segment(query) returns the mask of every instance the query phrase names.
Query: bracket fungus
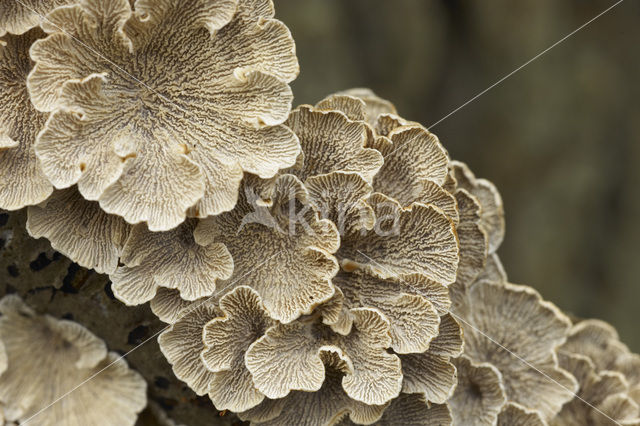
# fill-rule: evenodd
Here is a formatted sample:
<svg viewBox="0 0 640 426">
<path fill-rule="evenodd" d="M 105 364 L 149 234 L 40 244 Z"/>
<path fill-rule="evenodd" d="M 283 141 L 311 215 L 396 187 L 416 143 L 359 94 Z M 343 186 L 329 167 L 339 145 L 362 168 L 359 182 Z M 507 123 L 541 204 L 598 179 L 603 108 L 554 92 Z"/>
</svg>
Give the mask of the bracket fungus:
<svg viewBox="0 0 640 426">
<path fill-rule="evenodd" d="M 94 0 L 0 1 L 0 208 L 14 210 L 28 206 L 27 230 L 31 236 L 48 238 L 52 247 L 82 266 L 108 275 L 99 291 L 130 306 L 149 302 L 151 312 L 169 326 L 159 332 L 158 343 L 175 376 L 198 396 L 207 395 L 216 409 L 234 412 L 240 419 L 259 425 L 513 425 L 518 426 L 640 424 L 640 356 L 629 351 L 612 327 L 597 320 L 571 321 L 530 287 L 510 284 L 496 252 L 505 236 L 502 197 L 491 182 L 476 177 L 465 163 L 452 160 L 437 136 L 419 123 L 400 117 L 394 105 L 362 87 L 332 94 L 313 105 L 300 105 L 292 111 L 293 94 L 289 85 L 299 72 L 293 38 L 285 25 L 276 19 L 272 0 Z M 78 323 L 37 314 L 13 294 L 0 299 L 0 425 L 15 421 L 39 424 L 133 424 L 146 403 L 146 382 L 100 339 Z"/>
<path fill-rule="evenodd" d="M 113 273 L 116 269 L 118 262 L 131 231 L 131 225 L 127 224 L 121 217 L 106 214 L 96 202 L 84 199 L 75 188 L 69 188 L 62 190 L 56 190 L 48 199 L 37 205 L 29 207 L 26 226 L 30 235 L 35 238 L 46 237 L 54 248 L 82 266 L 94 269 L 100 273 Z"/>
<path fill-rule="evenodd" d="M 507 400 L 538 411 L 546 421 L 559 412 L 562 406 L 572 398 L 577 386 L 575 379 L 566 371 L 559 367 L 555 351 L 566 339 L 571 322 L 553 305 L 542 300 L 539 294 L 529 287 L 497 282 L 481 282 L 473 285 L 467 293 L 466 308 L 459 310 L 463 312 L 461 321 L 465 331 L 465 355 L 471 360 L 477 363 L 488 363 L 500 372 Z"/>
<path fill-rule="evenodd" d="M 0 338 L 6 350 L 7 368 L 0 377 L 0 400 L 4 406 L 4 416 L 10 421 L 28 422 L 37 425 L 67 424 L 72 425 L 102 424 L 107 425 L 133 425 L 139 412 L 146 406 L 146 382 L 138 373 L 130 369 L 125 361 L 116 353 L 107 351 L 105 343 L 82 326 L 69 320 L 58 320 L 49 316 L 39 316 L 16 295 L 9 295 L 0 300 Z M 60 397 L 64 397 L 64 403 L 57 403 Z"/>
<path fill-rule="evenodd" d="M 32 102 L 40 111 L 51 111 L 51 115 L 36 144 L 36 152 L 45 174 L 58 189 L 77 184 L 80 192 L 88 200 L 98 200 L 105 211 L 122 216 L 130 223 L 147 222 L 151 231 L 169 230 L 182 222 L 191 206 L 199 217 L 233 209 L 243 170 L 269 179 L 280 169 L 293 165 L 300 149 L 296 136 L 282 124 L 289 114 L 292 95 L 288 84 L 299 73 L 293 39 L 284 24 L 272 18 L 273 10 L 263 4 L 244 0 L 166 2 L 136 1 L 134 10 L 127 0 L 83 0 L 77 4 L 56 9 L 48 15 L 43 28 L 50 34 L 32 46 L 31 55 L 36 64 L 27 81 Z"/>
<path fill-rule="evenodd" d="M 180 298 L 188 301 L 193 301 L 213 294 L 219 281 L 227 279 L 233 274 L 233 259 L 224 244 L 214 242 L 200 246 L 194 239 L 193 232 L 197 224 L 197 219 L 188 219 L 173 230 L 162 232 L 150 232 L 144 223 L 134 226 L 122 250 L 120 261 L 122 265 L 110 274 L 114 295 L 127 304 L 132 305 L 148 302 L 155 296 L 159 287 L 179 290 Z"/>
<path fill-rule="evenodd" d="M 8 33 L 20 35 L 25 33 L 31 29 L 39 26 L 43 21 L 44 16 L 55 8 L 61 6 L 70 4 L 75 2 L 75 0 L 22 0 L 18 1 L 12 0 L 0 0 L 0 10 L 2 10 L 2 14 L 0 18 L 0 37 Z"/>
<path fill-rule="evenodd" d="M 32 62 L 29 56 L 29 49 L 34 41 L 45 35 L 40 28 L 35 28 L 21 35 L 6 34 L 0 38 L 0 209 L 14 210 L 41 202 L 51 194 L 53 187 L 43 172 L 37 160 L 34 146 L 38 134 L 45 125 L 47 114 L 37 111 L 31 103 L 26 85 L 26 78 L 32 67 Z M 2 19 L 8 19 L 12 7 L 20 3 L 10 0 L 1 2 Z M 0 36 L 4 27 L 0 23 Z"/>
<path fill-rule="evenodd" d="M 195 230 L 195 241 L 203 245 L 215 242 L 224 243 L 233 258 L 234 269 L 232 276 L 220 285 L 228 290 L 243 285 L 249 286 L 259 293 L 266 308 L 272 318 L 288 323 L 305 314 L 310 314 L 315 306 L 330 299 L 335 291 L 330 279 L 337 273 L 338 265 L 332 254 L 339 248 L 340 240 L 335 226 L 327 220 L 320 219 L 308 200 L 308 193 L 299 179 L 292 175 L 285 174 L 266 182 L 251 176 L 246 177 L 243 184 L 243 191 L 236 207 L 233 211 L 210 217 L 201 221 Z M 260 259 L 257 259 L 254 247 L 260 247 Z"/>
</svg>

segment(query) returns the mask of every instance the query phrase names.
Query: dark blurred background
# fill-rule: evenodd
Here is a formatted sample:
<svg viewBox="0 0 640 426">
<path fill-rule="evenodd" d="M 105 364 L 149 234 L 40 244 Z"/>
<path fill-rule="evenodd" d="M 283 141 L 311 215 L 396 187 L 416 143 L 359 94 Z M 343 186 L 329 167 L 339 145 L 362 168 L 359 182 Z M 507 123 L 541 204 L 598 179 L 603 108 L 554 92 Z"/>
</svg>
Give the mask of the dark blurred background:
<svg viewBox="0 0 640 426">
<path fill-rule="evenodd" d="M 507 217 L 507 236 L 499 252 L 512 282 L 531 285 L 564 310 L 581 317 L 597 317 L 612 323 L 632 350 L 640 352 L 640 21 L 640 1 L 627 0 L 431 130 L 438 135 L 453 157 L 468 163 L 477 176 L 493 180 L 503 195 Z M 413 0 L 275 0 L 277 16 L 289 26 L 296 41 L 302 72 L 293 85 L 296 103 L 314 103 L 333 91 L 364 85 L 395 103 L 401 115 L 429 126 L 613 4 L 615 1 L 501 0 L 481 1 Z"/>
</svg>

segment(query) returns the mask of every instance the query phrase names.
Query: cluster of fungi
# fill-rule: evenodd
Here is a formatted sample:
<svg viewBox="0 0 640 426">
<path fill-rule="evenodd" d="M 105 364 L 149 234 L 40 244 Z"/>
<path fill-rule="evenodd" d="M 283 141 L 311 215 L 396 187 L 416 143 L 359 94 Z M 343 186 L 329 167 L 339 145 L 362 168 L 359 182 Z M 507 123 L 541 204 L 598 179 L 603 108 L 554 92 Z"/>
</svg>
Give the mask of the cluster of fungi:
<svg viewBox="0 0 640 426">
<path fill-rule="evenodd" d="M 27 211 L 27 231 L 79 265 L 109 276 L 113 296 L 130 307 L 147 304 L 166 327 L 157 340 L 176 377 L 220 410 L 257 425 L 401 424 L 406 425 L 640 425 L 640 358 L 620 342 L 614 329 L 602 321 L 571 319 L 529 287 L 510 283 L 496 253 L 504 236 L 504 214 L 500 195 L 489 181 L 475 177 L 465 164 L 451 159 L 437 137 L 420 124 L 401 118 L 392 104 L 364 88 L 331 94 L 316 104 L 291 108 L 293 97 L 289 84 L 299 73 L 294 42 L 286 25 L 275 19 L 272 0 L 0 0 L 0 209 Z M 147 382 L 117 353 L 109 352 L 104 341 L 79 323 L 33 311 L 18 295 L 6 295 L 0 303 L 0 424 L 67 425 L 134 425 L 147 402 Z"/>
</svg>

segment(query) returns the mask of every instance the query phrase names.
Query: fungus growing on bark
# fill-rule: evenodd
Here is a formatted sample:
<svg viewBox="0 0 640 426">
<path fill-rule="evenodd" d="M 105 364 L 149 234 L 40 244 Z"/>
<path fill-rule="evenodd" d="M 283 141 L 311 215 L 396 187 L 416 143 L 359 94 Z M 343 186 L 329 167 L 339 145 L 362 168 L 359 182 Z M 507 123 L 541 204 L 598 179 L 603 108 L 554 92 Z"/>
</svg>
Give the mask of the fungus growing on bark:
<svg viewBox="0 0 640 426">
<path fill-rule="evenodd" d="M 308 201 L 308 193 L 299 179 L 292 175 L 281 175 L 269 181 L 263 181 L 249 175 L 245 179 L 241 196 L 236 207 L 233 211 L 202 220 L 195 231 L 195 239 L 197 243 L 205 245 L 215 242 L 224 243 L 233 258 L 234 268 L 232 276 L 220 285 L 228 290 L 241 285 L 249 286 L 258 292 L 270 317 L 285 323 L 292 321 L 304 314 L 310 314 L 316 306 L 330 299 L 335 291 L 331 281 L 338 269 L 337 261 L 332 255 L 338 248 L 340 243 L 339 236 L 335 226 L 327 220 L 319 219 L 317 213 Z M 260 251 L 259 258 L 255 250 L 258 246 Z"/>
<path fill-rule="evenodd" d="M 53 191 L 53 187 L 41 169 L 36 157 L 34 146 L 37 134 L 45 124 L 48 114 L 37 111 L 31 103 L 26 87 L 26 78 L 33 64 L 29 56 L 29 49 L 34 41 L 44 36 L 42 30 L 35 28 L 21 35 L 6 35 L 0 38 L 0 209 L 16 210 L 28 205 L 36 204 L 47 198 Z M 12 0 L 0 1 L 2 16 L 1 21 L 7 19 L 21 7 L 19 2 Z M 2 35 L 4 26 L 0 23 L 0 36 Z"/>
<path fill-rule="evenodd" d="M 62 190 L 56 190 L 48 199 L 37 205 L 29 207 L 26 227 L 30 235 L 35 238 L 44 237 L 51 242 L 52 247 L 83 267 L 95 269 L 98 273 L 113 273 L 118 265 L 118 262 L 132 227 L 120 217 L 105 213 L 96 202 L 84 199 L 74 187 Z"/>
<path fill-rule="evenodd" d="M 8 367 L 0 377 L 0 399 L 4 404 L 4 413 L 7 420 L 25 422 L 28 418 L 30 423 L 41 425 L 66 424 L 71 421 L 75 424 L 133 425 L 139 412 L 146 406 L 146 383 L 140 375 L 128 367 L 126 362 L 116 353 L 107 351 L 105 343 L 82 326 L 72 321 L 37 315 L 15 295 L 9 295 L 0 300 L 0 338 L 6 349 Z M 64 402 L 57 401 L 64 395 Z"/>
<path fill-rule="evenodd" d="M 224 244 L 213 242 L 202 246 L 194 240 L 193 232 L 197 224 L 197 219 L 188 219 L 173 230 L 162 232 L 150 232 L 145 224 L 136 225 L 132 230 L 122 252 L 120 261 L 122 264 L 110 275 L 114 295 L 127 304 L 134 305 L 150 301 L 156 294 L 158 287 L 174 288 L 179 291 L 180 298 L 189 301 L 211 296 L 214 292 L 218 283 L 230 277 L 233 271 L 233 259 Z"/>
<path fill-rule="evenodd" d="M 83 0 L 80 4 L 56 9 L 49 14 L 43 27 L 50 35 L 32 46 L 31 55 L 36 63 L 27 83 L 32 100 L 38 110 L 53 112 L 36 144 L 36 152 L 46 175 L 58 189 L 77 183 L 81 194 L 89 200 L 98 200 L 105 211 L 122 216 L 130 223 L 147 222 L 151 231 L 172 229 L 184 220 L 187 210 L 193 206 L 193 214 L 204 217 L 233 209 L 243 170 L 265 178 L 272 177 L 280 169 L 293 165 L 300 149 L 296 136 L 282 124 L 289 114 L 292 95 L 288 83 L 299 73 L 294 44 L 287 27 L 272 17 L 272 7 L 249 1 L 165 1 L 160 4 L 146 0 L 136 1 L 134 12 L 127 0 Z"/>
</svg>

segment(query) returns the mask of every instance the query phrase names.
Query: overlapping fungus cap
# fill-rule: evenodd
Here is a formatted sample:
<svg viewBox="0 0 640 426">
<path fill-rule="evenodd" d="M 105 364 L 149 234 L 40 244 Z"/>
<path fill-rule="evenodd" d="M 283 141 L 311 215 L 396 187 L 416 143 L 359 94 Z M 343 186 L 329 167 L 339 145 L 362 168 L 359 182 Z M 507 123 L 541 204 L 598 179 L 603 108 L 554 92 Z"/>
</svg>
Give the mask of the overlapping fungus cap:
<svg viewBox="0 0 640 426">
<path fill-rule="evenodd" d="M 272 318 L 287 323 L 304 314 L 310 314 L 315 307 L 331 298 L 335 291 L 331 281 L 338 269 L 337 261 L 332 254 L 339 248 L 340 240 L 335 225 L 324 219 L 319 219 L 318 214 L 309 203 L 307 191 L 299 179 L 292 175 L 286 174 L 267 181 L 248 175 L 244 180 L 241 195 L 235 210 L 202 220 L 195 230 L 195 240 L 198 244 L 205 245 L 215 242 L 224 243 L 233 258 L 234 269 L 231 277 L 219 285 L 227 291 L 241 285 L 249 286 L 258 292 L 267 311 Z"/>
<path fill-rule="evenodd" d="M 293 165 L 300 149 L 296 136 L 282 124 L 289 114 L 292 95 L 288 83 L 299 73 L 294 44 L 288 29 L 273 17 L 273 5 L 267 1 L 255 2 L 244 0 L 135 1 L 135 12 L 127 0 L 82 0 L 76 5 L 58 8 L 49 14 L 43 27 L 50 35 L 32 46 L 31 55 L 36 64 L 27 81 L 32 101 L 40 111 L 53 111 L 36 144 L 36 152 L 46 175 L 58 189 L 77 184 L 80 192 L 88 200 L 98 200 L 104 211 L 122 216 L 130 223 L 147 222 L 151 231 L 169 230 L 184 221 L 188 208 L 192 215 L 204 217 L 232 209 L 236 202 L 239 184 L 244 170 L 266 178 L 274 176 L 278 170 Z"/>
<path fill-rule="evenodd" d="M 451 407 L 455 425 L 472 425 L 476 426 L 495 425 L 499 414 L 506 401 L 505 392 L 500 372 L 492 365 L 488 363 L 476 363 L 464 355 L 455 360 L 458 382 L 454 395 L 448 402 Z"/>
<path fill-rule="evenodd" d="M 127 364 L 118 354 L 108 351 L 103 341 L 75 322 L 37 315 L 15 295 L 9 295 L 0 300 L 0 339 L 5 346 L 7 357 L 7 368 L 0 378 L 0 400 L 4 405 L 6 420 L 23 422 L 33 416 L 28 423 L 36 425 L 68 424 L 77 425 L 99 424 L 112 425 L 133 425 L 139 412 L 146 406 L 146 382 L 138 373 L 130 369 Z M 51 405 L 45 410 L 39 411 L 63 396 L 65 401 Z"/>
<path fill-rule="evenodd" d="M 607 426 L 615 424 L 622 425 L 640 425 L 640 409 L 635 401 L 629 395 L 629 385 L 624 376 L 620 372 L 606 370 L 598 372 L 595 365 L 588 356 L 573 354 L 561 350 L 559 353 L 560 365 L 571 373 L 577 380 L 579 387 L 575 397 L 562 407 L 561 411 L 549 423 L 554 426 L 575 426 L 587 424 L 597 426 Z"/>
<path fill-rule="evenodd" d="M 314 392 L 293 391 L 283 398 L 279 399 L 266 399 L 259 405 L 252 409 L 238 414 L 241 419 L 259 425 L 273 425 L 292 424 L 313 426 L 318 425 L 333 425 L 345 416 L 357 424 L 369 424 L 380 419 L 387 404 L 381 405 L 369 405 L 353 399 L 346 395 L 343 386 L 345 374 L 351 371 L 350 366 L 337 352 L 326 351 L 319 354 L 319 358 L 325 371 L 325 378 L 318 390 Z"/>
<path fill-rule="evenodd" d="M 129 305 L 141 304 L 151 300 L 156 294 L 159 287 L 179 290 L 180 299 L 191 301 L 210 296 L 215 292 L 217 283 L 230 277 L 233 271 L 233 259 L 224 244 L 217 242 L 201 245 L 194 240 L 193 232 L 197 224 L 197 219 L 190 218 L 172 230 L 163 232 L 150 232 L 145 224 L 135 225 L 125 245 L 120 259 L 121 265 L 110 275 L 114 295 Z"/>
<path fill-rule="evenodd" d="M 16 34 L 22 34 L 39 25 L 43 20 L 44 16 L 58 6 L 66 5 L 76 2 L 73 0 L 22 0 L 18 1 L 12 0 L 0 0 L 0 9 L 3 13 L 0 17 L 0 37 L 7 33 Z"/>
<path fill-rule="evenodd" d="M 454 310 L 464 329 L 465 354 L 473 363 L 488 363 L 499 371 L 508 401 L 517 403 L 528 409 L 537 410 L 543 419 L 548 420 L 561 410 L 562 405 L 572 399 L 577 384 L 571 375 L 559 367 L 555 350 L 565 342 L 571 323 L 554 305 L 542 300 L 539 294 L 531 288 L 502 282 L 483 281 L 473 284 L 462 299 L 465 305 Z"/>
<path fill-rule="evenodd" d="M 43 201 L 51 194 L 53 187 L 41 169 L 36 158 L 34 146 L 38 132 L 43 128 L 48 114 L 37 111 L 31 103 L 26 86 L 26 78 L 33 65 L 29 56 L 29 49 L 33 42 L 45 35 L 38 27 L 21 35 L 5 35 L 0 38 L 0 209 L 14 210 Z M 1 20 L 10 19 L 10 14 L 21 8 L 19 2 L 10 0 L 0 2 L 2 13 Z M 0 22 L 0 35 L 4 34 L 4 25 Z M 25 32 L 28 27 L 23 30 L 13 32 Z"/>
<path fill-rule="evenodd" d="M 391 426 L 395 425 L 418 426 L 427 426 L 438 425 L 443 426 L 452 424 L 452 418 L 450 409 L 447 404 L 429 404 L 423 396 L 415 394 L 407 394 L 403 393 L 397 398 L 393 400 L 385 410 L 381 418 L 372 424 L 379 426 Z M 355 424 L 350 418 L 345 417 L 338 425 L 343 426 L 351 426 Z"/>
<path fill-rule="evenodd" d="M 255 386 L 269 398 L 283 398 L 294 390 L 314 392 L 320 389 L 325 379 L 325 370 L 322 358 L 322 353 L 329 352 L 337 354 L 349 366 L 342 381 L 342 388 L 349 397 L 369 405 L 381 405 L 398 396 L 401 390 L 402 378 L 400 362 L 398 356 L 385 351 L 390 346 L 389 321 L 381 314 L 372 308 L 355 308 L 350 311 L 353 318 L 353 326 L 349 334 L 345 336 L 335 332 L 316 318 L 302 319 L 290 324 L 277 324 L 266 331 L 265 335 L 252 344 L 246 355 L 246 364 L 253 377 Z"/>
<path fill-rule="evenodd" d="M 530 410 L 516 403 L 510 402 L 505 405 L 499 415 L 497 425 L 500 426 L 545 426 L 546 424 L 542 419 L 537 411 Z"/>
<path fill-rule="evenodd" d="M 113 273 L 116 269 L 121 255 L 131 231 L 131 225 L 127 224 L 121 217 L 107 214 L 102 210 L 97 202 L 84 199 L 75 188 L 68 188 L 63 190 L 57 190 L 47 199 L 38 205 L 29 207 L 28 211 L 26 227 L 30 235 L 35 238 L 46 237 L 50 242 L 52 247 L 83 267 L 95 269 L 98 273 Z"/>
<path fill-rule="evenodd" d="M 505 229 L 504 207 L 500 194 L 493 183 L 485 179 L 476 178 L 467 165 L 458 161 L 453 161 L 450 165 L 452 174 L 455 179 L 457 188 L 463 188 L 475 197 L 476 197 L 481 207 L 480 215 L 482 228 L 487 233 L 489 240 L 489 253 L 495 253 L 504 239 Z"/>
<path fill-rule="evenodd" d="M 559 350 L 564 353 L 583 355 L 590 359 L 598 372 L 607 371 L 616 371 L 622 373 L 630 386 L 629 395 L 640 405 L 640 355 L 630 352 L 629 348 L 621 342 L 615 328 L 603 321 L 591 319 L 578 322 L 572 328 L 565 343 Z"/>
</svg>

